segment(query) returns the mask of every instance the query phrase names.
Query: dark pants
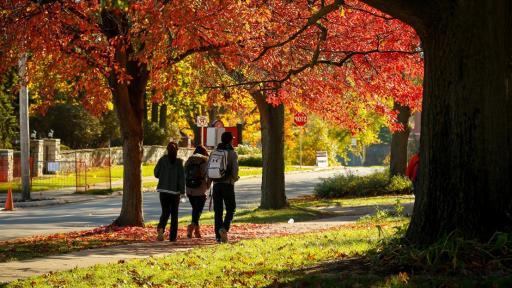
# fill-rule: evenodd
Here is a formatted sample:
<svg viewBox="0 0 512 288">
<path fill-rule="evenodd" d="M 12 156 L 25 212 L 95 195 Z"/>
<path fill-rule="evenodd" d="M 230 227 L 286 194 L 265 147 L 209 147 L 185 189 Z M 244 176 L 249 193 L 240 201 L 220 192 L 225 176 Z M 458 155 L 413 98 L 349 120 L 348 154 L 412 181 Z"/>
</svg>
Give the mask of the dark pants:
<svg viewBox="0 0 512 288">
<path fill-rule="evenodd" d="M 167 193 L 159 193 L 160 201 L 162 211 L 159 223 L 157 228 L 165 230 L 169 217 L 171 217 L 170 234 L 170 240 L 172 241 L 177 239 L 178 221 L 178 214 L 180 199 L 181 196 Z"/>
<path fill-rule="evenodd" d="M 204 196 L 188 196 L 188 198 L 192 207 L 192 224 L 199 225 L 199 220 L 205 205 L 206 199 L 206 195 L 202 195 Z"/>
<path fill-rule="evenodd" d="M 215 220 L 215 229 L 216 239 L 219 240 L 220 238 L 219 230 L 223 228 L 229 231 L 230 225 L 233 219 L 236 207 L 234 189 L 234 185 L 227 183 L 215 183 L 213 186 L 213 197 Z M 224 203 L 226 207 L 226 214 L 223 220 L 223 217 Z"/>
</svg>

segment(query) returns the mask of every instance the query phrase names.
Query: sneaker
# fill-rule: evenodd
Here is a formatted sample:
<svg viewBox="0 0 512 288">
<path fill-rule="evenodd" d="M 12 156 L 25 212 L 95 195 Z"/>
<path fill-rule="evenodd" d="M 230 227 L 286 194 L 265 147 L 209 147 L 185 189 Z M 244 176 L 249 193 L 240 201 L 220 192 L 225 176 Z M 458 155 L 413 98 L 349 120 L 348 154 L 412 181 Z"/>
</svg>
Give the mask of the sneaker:
<svg viewBox="0 0 512 288">
<path fill-rule="evenodd" d="M 196 238 L 200 238 L 202 237 L 200 231 L 200 227 L 199 225 L 195 225 L 194 234 L 194 235 Z"/>
<path fill-rule="evenodd" d="M 228 237 L 227 230 L 223 228 L 222 227 L 219 231 L 220 237 L 221 242 L 223 243 L 227 243 L 228 241 Z"/>
<path fill-rule="evenodd" d="M 192 234 L 194 230 L 195 226 L 194 224 L 191 224 L 187 226 L 187 238 L 192 238 Z"/>
<path fill-rule="evenodd" d="M 164 239 L 164 230 L 160 228 L 158 229 L 157 230 L 157 234 L 158 232 L 157 239 L 159 241 L 163 241 Z"/>
</svg>

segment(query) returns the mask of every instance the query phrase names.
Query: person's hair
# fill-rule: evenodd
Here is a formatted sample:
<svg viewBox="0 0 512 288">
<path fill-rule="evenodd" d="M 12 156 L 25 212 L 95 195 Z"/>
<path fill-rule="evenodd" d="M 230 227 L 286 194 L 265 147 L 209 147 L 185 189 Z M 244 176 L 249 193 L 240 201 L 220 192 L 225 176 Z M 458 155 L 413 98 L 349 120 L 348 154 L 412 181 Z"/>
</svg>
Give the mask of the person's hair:
<svg viewBox="0 0 512 288">
<path fill-rule="evenodd" d="M 175 163 L 177 158 L 178 146 L 175 142 L 169 142 L 167 146 L 167 149 L 169 160 L 171 163 Z"/>
<path fill-rule="evenodd" d="M 221 142 L 224 144 L 230 144 L 232 142 L 233 138 L 233 136 L 231 132 L 227 131 L 223 133 L 222 132 L 221 138 Z"/>
<path fill-rule="evenodd" d="M 206 148 L 204 146 L 200 145 L 196 146 L 196 147 L 194 151 L 194 154 L 200 154 L 208 157 L 209 155 Z"/>
</svg>

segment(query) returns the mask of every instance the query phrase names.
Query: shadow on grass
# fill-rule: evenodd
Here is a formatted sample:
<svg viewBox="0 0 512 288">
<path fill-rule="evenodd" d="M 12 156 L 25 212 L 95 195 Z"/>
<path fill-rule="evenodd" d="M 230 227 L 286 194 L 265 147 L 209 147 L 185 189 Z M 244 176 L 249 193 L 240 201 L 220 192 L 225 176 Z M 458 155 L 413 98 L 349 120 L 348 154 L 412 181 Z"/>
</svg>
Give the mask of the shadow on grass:
<svg viewBox="0 0 512 288">
<path fill-rule="evenodd" d="M 278 279 L 289 279 L 267 287 L 512 287 L 512 242 L 512 238 L 508 238 L 509 234 L 499 233 L 487 243 L 481 243 L 474 240 L 466 240 L 457 236 L 455 232 L 428 246 L 420 247 L 409 244 L 404 238 L 393 238 L 389 241 L 383 242 L 376 248 L 359 257 L 340 259 L 296 270 L 282 271 Z"/>
<path fill-rule="evenodd" d="M 498 272 L 494 275 L 488 275 L 484 276 L 478 275 L 453 274 L 449 273 L 430 274 L 425 271 L 408 271 L 397 269 L 397 267 L 381 267 L 373 266 L 368 259 L 364 257 L 358 258 L 346 259 L 333 262 L 328 262 L 309 268 L 292 271 L 283 272 L 280 277 L 294 280 L 271 284 L 266 287 L 272 288 L 281 287 L 496 287 L 512 287 L 512 275 L 503 275 Z"/>
</svg>

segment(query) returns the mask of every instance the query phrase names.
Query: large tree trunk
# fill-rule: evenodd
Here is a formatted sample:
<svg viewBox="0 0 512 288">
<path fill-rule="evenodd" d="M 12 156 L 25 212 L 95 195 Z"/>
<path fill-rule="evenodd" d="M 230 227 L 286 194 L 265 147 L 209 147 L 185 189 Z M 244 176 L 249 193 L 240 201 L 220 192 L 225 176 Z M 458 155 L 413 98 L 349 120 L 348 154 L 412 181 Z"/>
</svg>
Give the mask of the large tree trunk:
<svg viewBox="0 0 512 288">
<path fill-rule="evenodd" d="M 123 192 L 121 212 L 119 217 L 113 222 L 120 226 L 143 226 L 144 224 L 142 205 L 143 201 L 141 187 L 141 168 L 143 152 L 143 127 L 144 105 L 144 95 L 149 75 L 147 68 L 147 64 L 138 62 L 131 59 L 130 55 L 133 51 L 129 44 L 125 42 L 127 38 L 120 38 L 115 49 L 115 65 L 130 76 L 131 81 L 127 83 L 118 79 L 118 73 L 110 73 L 109 84 L 113 94 L 113 100 L 119 120 L 123 142 L 123 164 L 124 168 L 123 177 Z M 102 29 L 107 37 L 112 38 L 117 36 L 127 30 L 128 22 L 125 15 L 112 12 L 104 9 L 101 14 L 102 18 Z"/>
<path fill-rule="evenodd" d="M 167 125 L 167 103 L 166 105 L 165 103 L 160 106 L 159 123 L 159 127 L 163 129 L 166 129 Z"/>
<path fill-rule="evenodd" d="M 512 69 L 512 2 L 508 0 L 443 1 L 435 2 L 435 19 L 429 21 L 426 29 L 421 35 L 425 56 L 425 72 L 421 138 L 419 192 L 416 198 L 414 212 L 407 235 L 413 242 L 428 244 L 455 230 L 466 238 L 489 239 L 495 231 L 511 231 L 512 225 Z"/>
<path fill-rule="evenodd" d="M 404 106 L 397 102 L 394 102 L 394 110 L 398 111 L 397 122 L 402 125 L 403 129 L 392 134 L 390 157 L 390 176 L 405 175 L 407 164 L 407 153 L 408 141 L 410 132 L 410 128 L 408 124 L 408 121 L 411 115 L 411 111 L 408 106 Z"/>
<path fill-rule="evenodd" d="M 280 105 L 275 107 L 266 102 L 264 95 L 260 92 L 251 93 L 256 101 L 260 114 L 261 134 L 263 166 L 262 183 L 261 189 L 262 191 L 260 208 L 267 209 L 279 209 L 287 206 L 287 201 L 285 193 L 285 176 L 284 153 L 284 105 Z"/>
<path fill-rule="evenodd" d="M 158 116 L 159 104 L 157 103 L 152 103 L 151 106 L 151 122 L 156 123 L 158 123 Z"/>
</svg>

